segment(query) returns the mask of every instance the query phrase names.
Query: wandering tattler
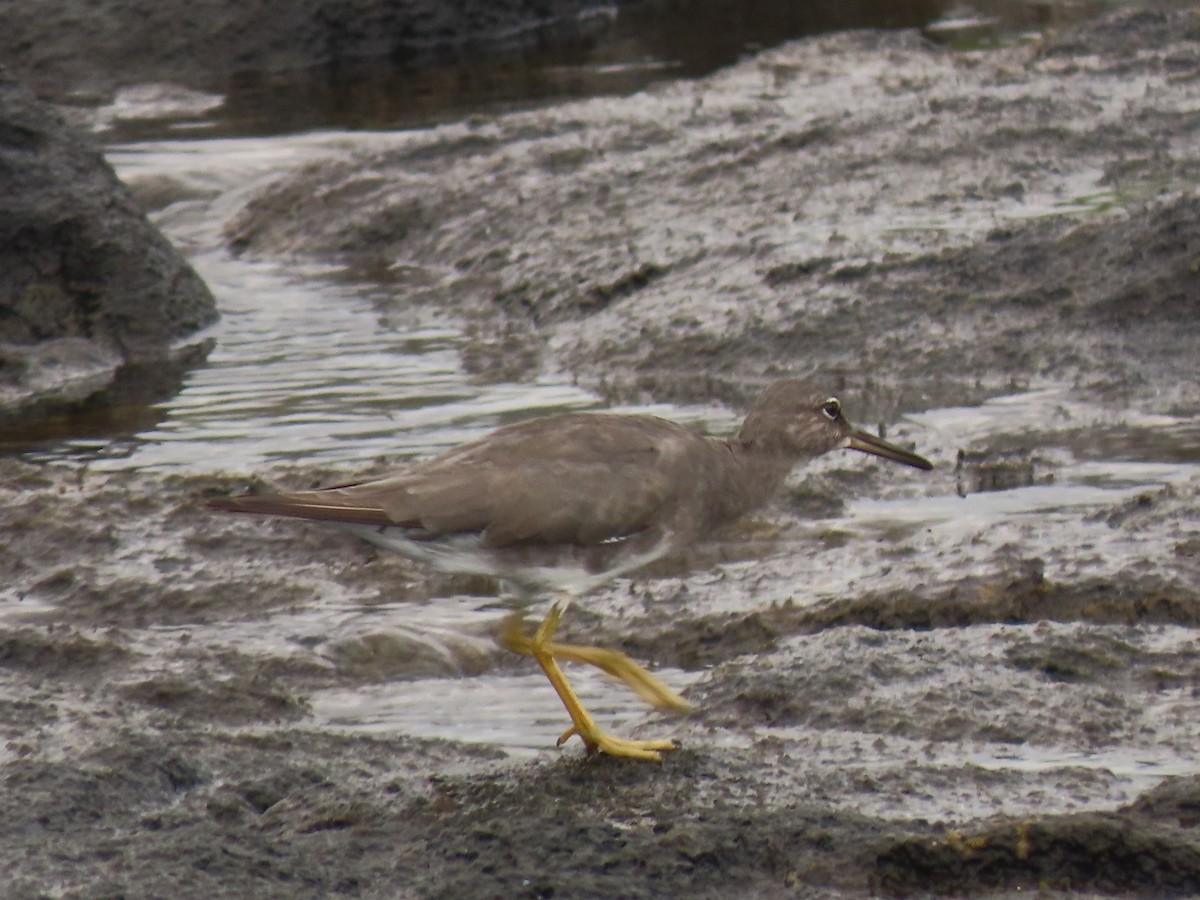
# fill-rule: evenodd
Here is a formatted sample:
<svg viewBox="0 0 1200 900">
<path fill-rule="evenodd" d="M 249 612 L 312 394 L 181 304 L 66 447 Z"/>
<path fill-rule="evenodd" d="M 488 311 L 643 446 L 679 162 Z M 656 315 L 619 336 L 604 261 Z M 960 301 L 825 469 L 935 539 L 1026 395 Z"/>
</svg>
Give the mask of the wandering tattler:
<svg viewBox="0 0 1200 900">
<path fill-rule="evenodd" d="M 557 743 L 578 734 L 589 751 L 653 760 L 680 745 L 672 740 L 625 740 L 603 733 L 582 705 L 557 663 L 562 659 L 590 663 L 625 681 L 641 697 L 661 707 L 689 710 L 688 702 L 618 651 L 553 643 L 554 633 L 570 598 L 692 543 L 769 500 L 794 466 L 836 448 L 851 448 L 922 469 L 933 468 L 927 460 L 852 426 L 843 416 L 840 401 L 805 382 L 789 378 L 770 385 L 747 416 L 736 438 L 718 439 L 703 436 L 675 423 L 653 416 L 574 413 L 553 415 L 499 428 L 488 435 L 385 478 L 313 490 L 251 495 L 211 500 L 210 505 L 223 510 L 319 520 L 347 528 L 371 542 L 447 572 L 494 575 L 526 594 L 549 590 L 556 596 L 549 612 L 532 637 L 522 632 L 519 618 L 510 619 L 497 639 L 509 649 L 536 659 L 565 706 L 572 723 Z"/>
</svg>

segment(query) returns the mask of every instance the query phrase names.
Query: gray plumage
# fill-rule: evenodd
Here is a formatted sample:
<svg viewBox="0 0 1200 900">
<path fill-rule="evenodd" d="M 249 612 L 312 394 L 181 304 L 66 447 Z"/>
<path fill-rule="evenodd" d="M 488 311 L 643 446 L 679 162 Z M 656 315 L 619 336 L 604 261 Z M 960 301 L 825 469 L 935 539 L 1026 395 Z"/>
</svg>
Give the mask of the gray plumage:
<svg viewBox="0 0 1200 900">
<path fill-rule="evenodd" d="M 843 418 L 838 400 L 797 379 L 772 384 L 751 410 L 736 438 L 708 438 L 667 420 L 653 416 L 573 413 L 548 416 L 500 428 L 480 438 L 386 478 L 322 489 L 219 499 L 209 505 L 224 510 L 320 520 L 346 526 L 371 541 L 446 570 L 495 574 L 531 588 L 546 586 L 583 590 L 697 540 L 768 501 L 794 466 L 837 447 L 851 447 L 925 469 L 929 462 L 853 427 Z"/>
</svg>

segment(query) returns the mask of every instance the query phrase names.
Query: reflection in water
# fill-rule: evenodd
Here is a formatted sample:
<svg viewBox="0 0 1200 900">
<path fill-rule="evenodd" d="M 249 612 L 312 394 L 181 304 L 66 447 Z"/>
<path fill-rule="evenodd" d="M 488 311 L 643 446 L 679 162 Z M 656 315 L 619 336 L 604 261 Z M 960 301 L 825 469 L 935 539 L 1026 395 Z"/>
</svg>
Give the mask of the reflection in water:
<svg viewBox="0 0 1200 900">
<path fill-rule="evenodd" d="M 165 409 L 158 406 L 138 404 L 117 404 L 102 406 L 88 406 L 79 410 L 68 410 L 30 422 L 20 422 L 0 428 L 0 453 L 22 453 L 31 459 L 45 458 L 38 448 L 48 451 L 50 458 L 72 453 L 71 448 L 75 448 L 81 457 L 88 457 L 87 447 L 103 447 L 116 437 L 130 435 L 151 429 L 166 415 Z"/>
<path fill-rule="evenodd" d="M 643 3 L 588 22 L 577 39 L 563 43 L 559 33 L 553 46 L 522 47 L 506 54 L 482 56 L 476 46 L 444 51 L 440 64 L 411 68 L 404 57 L 366 61 L 346 61 L 305 71 L 240 73 L 226 86 L 224 107 L 187 120 L 207 136 L 291 133 L 316 129 L 387 129 L 425 127 L 486 111 L 490 113 L 581 97 L 630 94 L 664 78 L 699 77 L 737 61 L 743 54 L 803 36 L 845 29 L 921 27 L 936 19 L 949 5 L 947 0 L 836 0 L 786 4 L 773 0 L 694 0 L 684 4 Z M 125 141 L 163 135 L 163 123 L 143 120 L 121 122 L 112 133 L 115 140 Z"/>
<path fill-rule="evenodd" d="M 1022 0 L 981 0 L 967 5 L 942 0 L 815 0 L 803 3 L 782 3 L 775 0 L 693 0 L 680 4 L 649 2 L 591 17 L 570 41 L 554 32 L 554 44 L 544 41 L 484 55 L 474 46 L 443 50 L 435 64 L 410 65 L 404 54 L 373 60 L 347 60 L 307 70 L 237 73 L 223 89 L 224 104 L 208 102 L 209 95 L 190 95 L 179 103 L 165 102 L 162 118 L 155 119 L 143 103 L 102 115 L 112 140 L 126 141 L 158 137 L 181 128 L 204 137 L 293 133 L 318 129 L 393 129 L 426 127 L 485 112 L 491 113 L 577 98 L 631 94 L 665 78 L 696 78 L 733 63 L 748 53 L 806 36 L 848 29 L 922 28 L 928 38 L 961 50 L 997 45 L 1095 16 L 1112 6 L 1103 0 L 1065 4 L 1031 4 Z"/>
</svg>

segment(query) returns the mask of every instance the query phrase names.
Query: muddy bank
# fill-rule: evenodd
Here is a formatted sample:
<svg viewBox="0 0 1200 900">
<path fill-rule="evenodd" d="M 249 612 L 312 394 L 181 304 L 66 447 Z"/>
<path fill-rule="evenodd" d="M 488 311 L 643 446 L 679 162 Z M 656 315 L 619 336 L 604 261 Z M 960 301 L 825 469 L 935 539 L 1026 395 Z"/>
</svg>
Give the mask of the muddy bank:
<svg viewBox="0 0 1200 900">
<path fill-rule="evenodd" d="M 69 892 L 247 896 L 655 896 L 684 889 L 699 896 L 857 895 L 1038 889 L 1183 895 L 1200 890 L 1195 715 L 1200 696 L 1194 556 L 1163 560 L 1175 605 L 1163 606 L 1161 581 L 1131 574 L 1093 585 L 1051 583 L 1038 569 L 1008 570 L 1003 546 L 989 549 L 994 577 L 931 587 L 893 601 L 871 594 L 841 604 L 771 603 L 750 614 L 708 616 L 708 590 L 732 596 L 746 590 L 746 563 L 716 565 L 717 578 L 673 576 L 618 585 L 571 611 L 564 638 L 624 647 L 642 659 L 695 672 L 686 694 L 700 709 L 693 717 L 642 716 L 635 733 L 678 735 L 686 747 L 659 766 L 582 757 L 576 748 L 549 749 L 558 721 L 549 695 L 545 721 L 523 723 L 548 749 L 524 762 L 483 745 L 414 739 L 389 728 L 360 733 L 322 724 L 312 702 L 326 690 L 429 690 L 430 679 L 501 679 L 525 667 L 490 642 L 501 606 L 436 652 L 397 627 L 432 599 L 495 605 L 495 585 L 439 576 L 318 528 L 217 518 L 199 505 L 206 494 L 240 486 L 211 478 L 74 472 L 1 463 L 4 621 L 0 629 L 6 882 L 13 897 L 41 895 L 51 883 Z M 1176 530 L 1191 493 L 1160 500 L 1159 516 L 1124 538 L 1142 546 Z M 796 583 L 785 541 L 759 544 L 756 571 Z M 374 625 L 350 635 L 311 613 L 323 604 L 363 612 Z M 462 707 L 464 725 L 502 714 L 500 707 Z M 830 548 L 801 564 L 828 570 L 838 550 Z M 914 554 L 918 536 L 895 547 L 895 559 Z M 390 605 L 401 612 L 396 620 L 370 618 Z M 825 491 L 816 474 L 803 482 L 811 494 Z"/>
<path fill-rule="evenodd" d="M 628 100 L 597 100 L 398 137 L 394 148 L 307 166 L 261 194 L 230 227 L 231 246 L 243 254 L 312 253 L 335 258 L 371 278 L 393 278 L 397 304 L 443 305 L 468 318 L 479 337 L 466 362 L 483 374 L 506 379 L 562 366 L 619 397 L 652 395 L 683 401 L 714 395 L 744 403 L 771 370 L 821 369 L 893 410 L 969 401 L 1047 379 L 1165 408 L 1196 399 L 1194 286 L 1197 52 L 1195 11 L 1123 12 L 1032 44 L 979 53 L 953 53 L 906 32 L 845 34 L 790 44 L 696 83 L 677 83 Z"/>
<path fill-rule="evenodd" d="M 33 420 L 69 431 L 72 415 L 98 407 L 149 404 L 175 391 L 185 368 L 202 361 L 209 347 L 196 333 L 216 319 L 215 301 L 194 270 L 146 218 L 92 141 L 8 75 L 0 75 L 0 426 L 12 433 L 17 422 L 28 439 Z"/>
</svg>

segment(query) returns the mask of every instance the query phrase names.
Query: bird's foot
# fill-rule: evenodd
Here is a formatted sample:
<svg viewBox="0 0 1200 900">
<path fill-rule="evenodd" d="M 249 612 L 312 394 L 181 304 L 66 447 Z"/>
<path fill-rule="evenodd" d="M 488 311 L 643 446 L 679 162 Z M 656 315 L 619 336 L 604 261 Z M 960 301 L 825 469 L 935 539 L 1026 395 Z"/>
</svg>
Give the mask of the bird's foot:
<svg viewBox="0 0 1200 900">
<path fill-rule="evenodd" d="M 694 711 L 694 706 L 636 662 L 620 651 L 601 648 L 547 642 L 542 649 L 557 659 L 589 664 L 624 682 L 636 695 L 656 708 L 678 712 Z M 510 651 L 523 655 L 534 656 L 534 641 L 525 630 L 522 617 L 517 614 L 505 619 L 496 636 L 497 642 Z"/>
<path fill-rule="evenodd" d="M 619 739 L 602 732 L 582 704 L 567 680 L 556 659 L 556 654 L 565 649 L 567 658 L 581 658 L 576 654 L 572 657 L 571 651 L 580 649 L 553 644 L 553 637 L 562 613 L 563 605 L 555 603 L 532 638 L 525 637 L 518 624 L 507 623 L 500 636 L 501 641 L 510 649 L 531 655 L 540 666 L 564 705 L 572 724 L 557 740 L 559 746 L 573 736 L 580 736 L 589 753 L 602 752 L 608 755 L 661 762 L 663 752 L 678 749 L 678 743 L 671 740 L 644 741 Z M 594 658 L 584 660 L 597 664 Z M 635 668 L 641 668 L 627 660 Z M 595 648 L 581 648 L 590 651 Z"/>
<path fill-rule="evenodd" d="M 662 753 L 677 750 L 682 746 L 675 739 L 655 740 L 631 740 L 614 737 L 603 732 L 593 726 L 582 730 L 578 725 L 572 725 L 558 738 L 556 745 L 561 746 L 573 736 L 579 736 L 584 743 L 589 754 L 600 752 L 607 755 L 625 757 L 657 762 L 662 762 Z"/>
<path fill-rule="evenodd" d="M 587 663 L 624 682 L 638 697 L 657 708 L 683 713 L 694 711 L 694 706 L 637 663 L 621 652 L 609 649 L 561 644 L 551 644 L 552 650 L 556 659 Z"/>
</svg>

